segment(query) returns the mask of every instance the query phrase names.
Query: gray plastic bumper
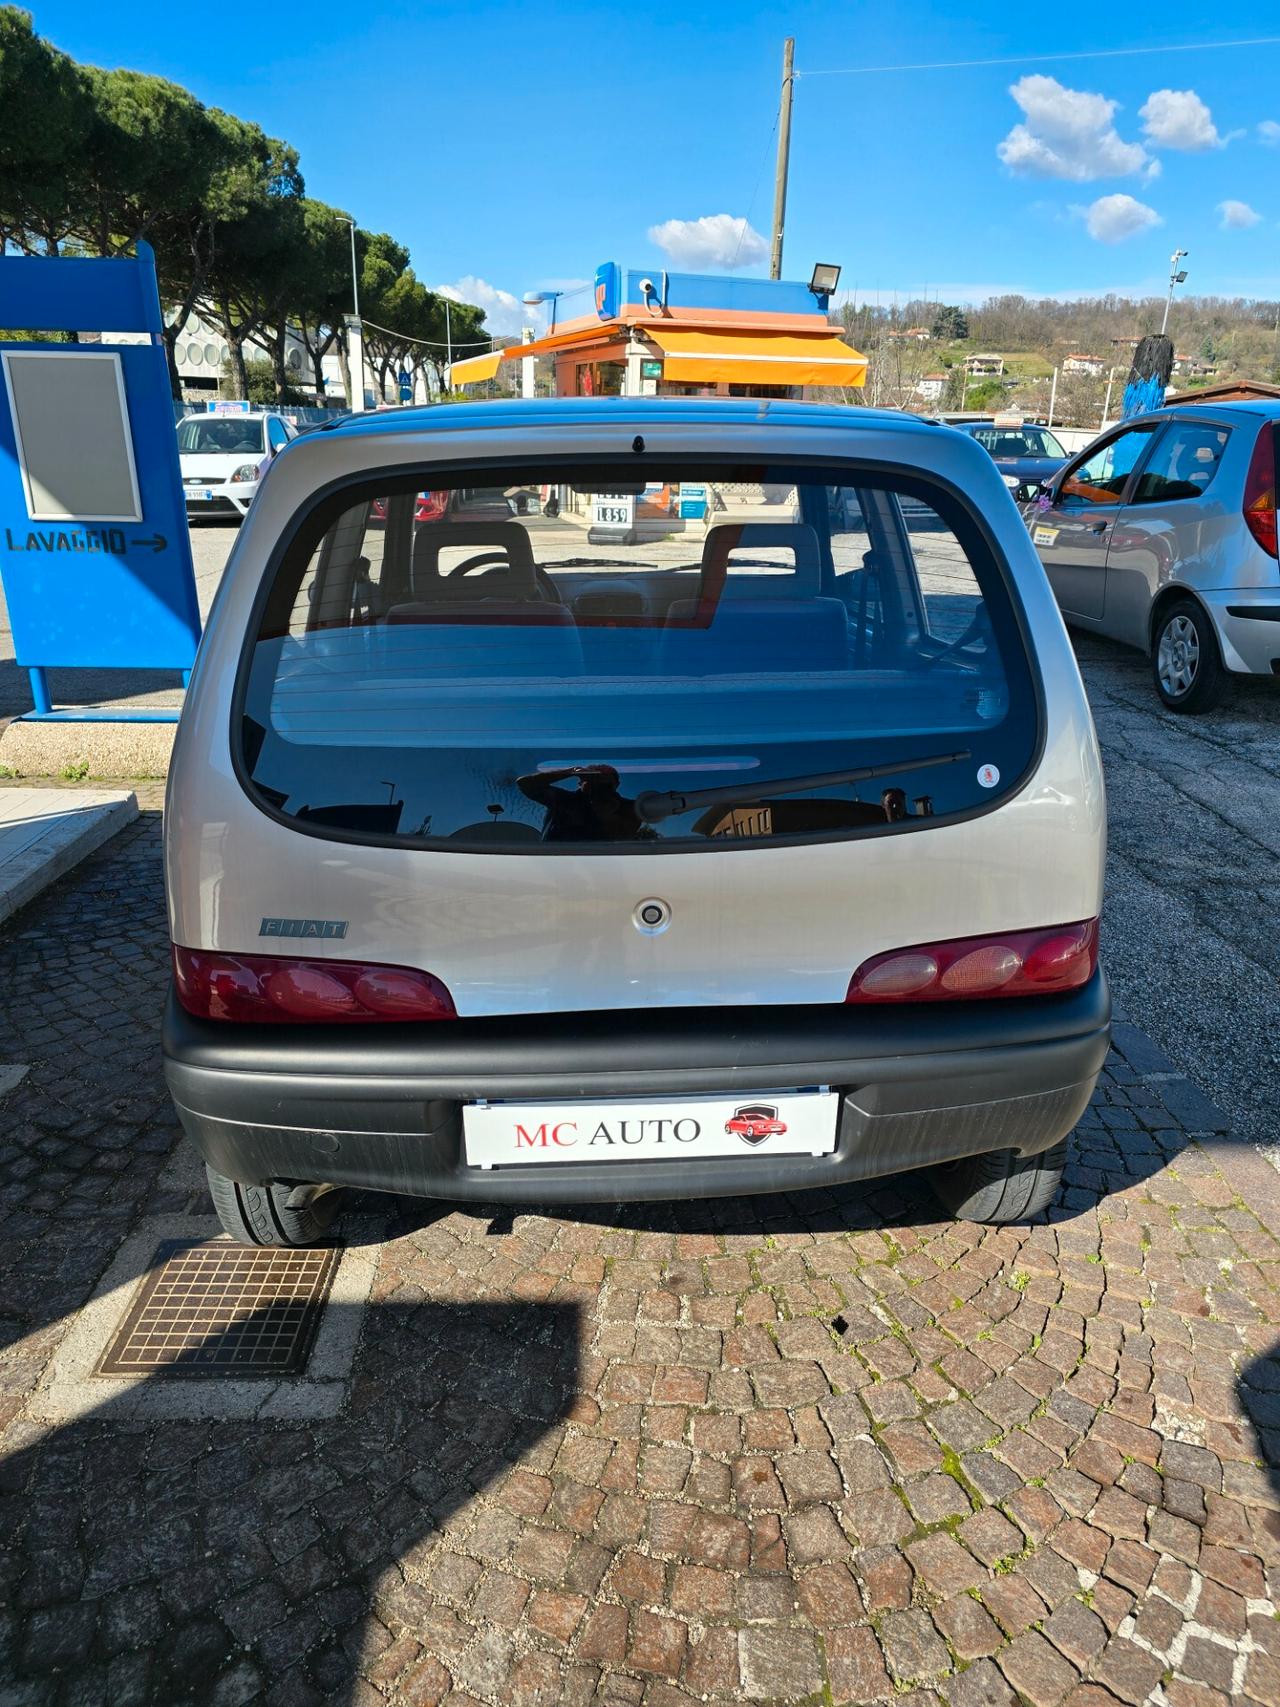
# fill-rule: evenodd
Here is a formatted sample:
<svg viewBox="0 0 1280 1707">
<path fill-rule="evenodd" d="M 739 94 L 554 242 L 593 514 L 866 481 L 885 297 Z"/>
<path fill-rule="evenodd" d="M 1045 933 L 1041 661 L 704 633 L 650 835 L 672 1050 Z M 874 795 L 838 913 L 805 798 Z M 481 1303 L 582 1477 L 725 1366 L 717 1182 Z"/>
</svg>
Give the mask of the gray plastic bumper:
<svg viewBox="0 0 1280 1707">
<path fill-rule="evenodd" d="M 892 1008 L 828 1007 L 622 1011 L 363 1027 L 244 1027 L 194 1020 L 170 997 L 164 1025 L 165 1072 L 185 1131 L 213 1169 L 247 1184 L 278 1180 L 349 1185 L 416 1195 L 517 1203 L 624 1201 L 793 1190 L 879 1176 L 1003 1148 L 1038 1154 L 1068 1134 L 1087 1105 L 1109 1045 L 1110 1001 L 1101 971 L 1084 989 L 1065 996 Z M 483 1099 L 528 1101 L 747 1092 L 819 1084 L 841 1092 L 837 1147 L 825 1156 L 747 1154 L 729 1158 L 558 1163 L 483 1170 L 467 1165 L 462 1143 L 461 1105 Z"/>
</svg>

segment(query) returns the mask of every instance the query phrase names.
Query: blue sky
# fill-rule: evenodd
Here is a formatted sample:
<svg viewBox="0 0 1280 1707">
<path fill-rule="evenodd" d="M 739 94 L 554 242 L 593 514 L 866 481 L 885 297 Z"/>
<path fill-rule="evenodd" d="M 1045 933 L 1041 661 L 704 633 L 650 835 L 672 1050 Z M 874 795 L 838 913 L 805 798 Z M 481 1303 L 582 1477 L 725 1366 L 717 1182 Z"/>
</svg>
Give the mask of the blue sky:
<svg viewBox="0 0 1280 1707">
<path fill-rule="evenodd" d="M 838 261 L 859 297 L 921 294 L 962 301 L 1009 289 L 1048 294 L 1162 292 L 1173 247 L 1189 249 L 1189 291 L 1280 297 L 1280 45 L 1069 61 L 1039 51 L 1162 46 L 1280 35 L 1280 15 L 1263 0 L 1216 9 L 1180 0 L 1136 13 L 1092 13 L 1115 21 L 1072 36 L 1063 12 L 972 0 L 961 18 L 934 6 L 889 0 L 874 8 L 807 3 L 781 10 L 740 1 L 660 8 L 366 0 L 238 9 L 214 21 L 163 0 L 133 0 L 127 11 L 87 0 L 29 0 L 39 30 L 78 59 L 164 74 L 298 146 L 309 192 L 408 242 L 419 277 L 485 303 L 496 330 L 512 330 L 524 290 L 586 279 L 600 260 L 708 271 L 716 255 L 748 273 L 767 269 L 754 233 L 769 234 L 781 37 L 797 37 L 793 148 L 784 273 L 807 278 L 813 260 Z M 1024 56 L 1019 64 L 843 77 L 836 68 Z"/>
</svg>

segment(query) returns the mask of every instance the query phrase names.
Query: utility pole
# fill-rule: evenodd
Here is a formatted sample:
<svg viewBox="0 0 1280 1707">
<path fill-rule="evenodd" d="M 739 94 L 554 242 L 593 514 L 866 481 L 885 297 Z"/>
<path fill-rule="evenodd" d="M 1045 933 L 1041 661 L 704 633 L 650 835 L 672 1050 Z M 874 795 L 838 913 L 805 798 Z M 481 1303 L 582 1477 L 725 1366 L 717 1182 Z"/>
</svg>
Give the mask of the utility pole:
<svg viewBox="0 0 1280 1707">
<path fill-rule="evenodd" d="M 781 279 L 781 274 L 789 160 L 793 83 L 794 38 L 788 37 L 784 44 L 783 67 L 775 189 L 770 275 L 771 279 Z"/>
<path fill-rule="evenodd" d="M 1114 380 L 1117 369 L 1113 366 L 1109 371 L 1103 408 L 1099 429 L 1100 433 L 1106 427 L 1108 418 Z"/>
</svg>

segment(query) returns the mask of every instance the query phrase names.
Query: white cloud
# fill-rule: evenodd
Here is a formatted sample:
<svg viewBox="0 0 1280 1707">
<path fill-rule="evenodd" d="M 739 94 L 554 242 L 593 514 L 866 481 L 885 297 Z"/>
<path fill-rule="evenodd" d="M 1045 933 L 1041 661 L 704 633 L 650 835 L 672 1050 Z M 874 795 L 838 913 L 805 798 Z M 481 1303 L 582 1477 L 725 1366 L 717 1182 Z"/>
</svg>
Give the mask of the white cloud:
<svg viewBox="0 0 1280 1707">
<path fill-rule="evenodd" d="M 1009 90 L 1026 117 L 997 146 L 998 157 L 1013 173 L 1082 182 L 1101 177 L 1129 175 L 1154 166 L 1141 143 L 1124 141 L 1112 123 L 1119 104 L 1101 95 L 1066 88 L 1054 78 L 1039 74 L 1022 77 Z"/>
<path fill-rule="evenodd" d="M 1113 194 L 1096 199 L 1087 209 L 1081 210 L 1090 236 L 1103 243 L 1115 244 L 1164 222 L 1154 209 L 1126 194 Z"/>
<path fill-rule="evenodd" d="M 451 285 L 437 285 L 432 287 L 435 293 L 452 301 L 480 307 L 485 311 L 487 332 L 503 336 L 518 336 L 523 326 L 530 323 L 530 311 L 524 308 L 516 296 L 489 283 L 481 277 L 466 275 Z"/>
<path fill-rule="evenodd" d="M 1240 230 L 1247 229 L 1261 222 L 1262 216 L 1248 204 L 1240 200 L 1228 199 L 1217 204 L 1217 210 L 1220 215 L 1220 224 L 1222 230 Z"/>
<path fill-rule="evenodd" d="M 766 239 L 743 219 L 724 213 L 691 220 L 670 219 L 649 229 L 649 240 L 663 250 L 679 265 L 693 268 L 709 266 L 727 269 L 750 267 L 766 259 L 769 251 Z"/>
<path fill-rule="evenodd" d="M 1269 146 L 1275 146 L 1280 145 L 1280 122 L 1270 119 L 1260 121 L 1257 127 L 1257 133 L 1260 141 Z"/>
<path fill-rule="evenodd" d="M 1153 146 L 1185 151 L 1201 151 L 1225 146 L 1225 142 L 1217 130 L 1208 107 L 1194 91 L 1163 89 L 1152 93 L 1140 110 L 1144 125 L 1144 133 Z"/>
</svg>

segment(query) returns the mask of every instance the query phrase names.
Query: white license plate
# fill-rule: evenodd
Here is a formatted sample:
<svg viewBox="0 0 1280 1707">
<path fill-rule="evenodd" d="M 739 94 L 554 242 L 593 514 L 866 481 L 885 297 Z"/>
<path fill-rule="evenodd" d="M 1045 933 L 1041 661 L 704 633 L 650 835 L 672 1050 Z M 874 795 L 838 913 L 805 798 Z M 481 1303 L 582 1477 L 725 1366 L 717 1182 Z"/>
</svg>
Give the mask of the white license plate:
<svg viewBox="0 0 1280 1707">
<path fill-rule="evenodd" d="M 836 1147 L 837 1094 L 825 1088 L 809 1091 L 765 1092 L 735 1097 L 640 1098 L 587 1102 L 531 1103 L 481 1103 L 463 1106 L 463 1125 L 466 1162 L 480 1168 L 580 1161 L 671 1160 L 763 1154 L 830 1154 Z"/>
</svg>

